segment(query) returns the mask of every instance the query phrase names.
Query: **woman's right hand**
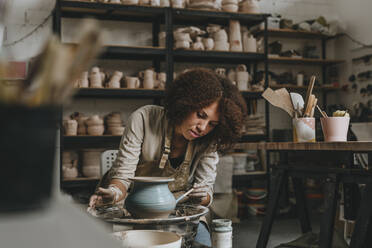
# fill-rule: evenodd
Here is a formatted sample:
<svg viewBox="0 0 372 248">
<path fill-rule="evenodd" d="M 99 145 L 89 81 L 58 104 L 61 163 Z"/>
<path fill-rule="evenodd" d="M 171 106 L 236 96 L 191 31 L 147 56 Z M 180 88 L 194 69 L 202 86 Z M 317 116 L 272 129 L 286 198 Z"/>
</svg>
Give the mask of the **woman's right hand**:
<svg viewBox="0 0 372 248">
<path fill-rule="evenodd" d="M 104 188 L 99 187 L 95 194 L 94 194 L 90 197 L 89 206 L 89 207 L 93 208 L 105 205 L 110 205 L 114 204 L 115 194 L 112 190 Z"/>
</svg>

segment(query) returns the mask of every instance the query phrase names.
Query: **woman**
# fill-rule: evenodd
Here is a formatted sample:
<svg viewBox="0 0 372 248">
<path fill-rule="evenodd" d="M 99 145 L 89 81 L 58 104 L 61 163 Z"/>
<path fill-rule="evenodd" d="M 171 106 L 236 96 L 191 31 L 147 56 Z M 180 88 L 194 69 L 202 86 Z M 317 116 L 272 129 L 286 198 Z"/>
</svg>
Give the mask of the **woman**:
<svg viewBox="0 0 372 248">
<path fill-rule="evenodd" d="M 218 161 L 218 152 L 226 151 L 240 136 L 246 114 L 246 103 L 235 86 L 228 80 L 218 76 L 213 72 L 206 69 L 193 69 L 182 74 L 166 89 L 165 107 L 148 105 L 140 108 L 131 115 L 122 138 L 117 158 L 113 166 L 103 178 L 97 191 L 90 199 L 90 206 L 92 207 L 103 202 L 115 203 L 122 200 L 126 197 L 130 182 L 129 178 L 136 176 L 164 176 L 176 178 L 173 182 L 169 183 L 169 187 L 176 197 L 192 187 L 195 187 L 188 199 L 208 207 L 212 203 L 213 191 L 213 186 L 216 174 L 216 165 Z"/>
</svg>

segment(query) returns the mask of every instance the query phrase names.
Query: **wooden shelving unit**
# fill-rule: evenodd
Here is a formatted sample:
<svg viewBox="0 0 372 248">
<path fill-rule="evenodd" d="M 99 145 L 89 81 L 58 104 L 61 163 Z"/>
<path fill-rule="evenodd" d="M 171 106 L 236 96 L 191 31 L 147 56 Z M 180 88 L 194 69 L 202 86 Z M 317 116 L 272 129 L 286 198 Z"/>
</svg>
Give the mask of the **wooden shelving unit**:
<svg viewBox="0 0 372 248">
<path fill-rule="evenodd" d="M 173 30 L 176 25 L 204 25 L 208 23 L 227 25 L 231 19 L 240 21 L 242 25 L 251 26 L 264 23 L 267 28 L 267 14 L 249 14 L 194 10 L 151 7 L 94 2 L 63 0 L 57 0 L 53 23 L 53 31 L 61 37 L 61 18 L 81 19 L 87 17 L 91 17 L 101 20 L 138 22 L 152 23 L 152 46 L 143 47 L 137 46 L 107 46 L 99 59 L 128 60 L 144 60 L 151 61 L 155 70 L 159 72 L 161 63 L 165 64 L 164 70 L 167 74 L 167 85 L 173 81 L 174 63 L 180 63 L 239 64 L 246 64 L 248 68 L 252 68 L 255 75 L 258 62 L 267 64 L 267 53 L 222 52 L 212 51 L 173 50 Z M 159 104 L 164 95 L 164 90 L 124 89 L 104 89 L 84 88 L 79 90 L 74 98 L 100 98 L 104 99 L 137 98 L 144 98 L 153 99 L 155 104 Z M 61 149 L 74 149 L 97 148 L 118 149 L 121 137 L 104 135 L 102 136 L 61 136 Z M 83 187 L 97 183 L 98 179 L 80 178 L 73 180 L 65 180 L 61 179 L 61 188 Z M 246 100 L 260 99 L 262 92 L 245 91 L 241 93 Z M 255 142 L 267 139 L 268 135 L 247 135 L 242 138 L 243 141 Z M 159 47 L 158 36 L 161 29 L 162 24 L 166 32 L 166 47 Z M 266 133 L 268 133 L 269 116 L 266 112 Z M 269 105 L 265 103 L 265 110 Z M 266 39 L 265 48 L 267 44 Z"/>
</svg>

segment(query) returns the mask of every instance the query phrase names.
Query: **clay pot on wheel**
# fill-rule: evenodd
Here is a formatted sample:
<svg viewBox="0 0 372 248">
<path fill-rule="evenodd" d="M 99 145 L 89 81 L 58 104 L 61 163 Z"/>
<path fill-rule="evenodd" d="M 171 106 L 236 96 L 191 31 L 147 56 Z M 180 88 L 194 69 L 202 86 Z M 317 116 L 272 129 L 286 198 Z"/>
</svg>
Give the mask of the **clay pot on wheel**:
<svg viewBox="0 0 372 248">
<path fill-rule="evenodd" d="M 175 180 L 174 178 L 164 177 L 135 177 L 130 179 L 130 180 L 134 182 L 134 186 L 132 192 L 128 196 L 125 201 L 126 209 L 130 212 L 133 217 L 138 218 L 152 219 L 155 218 L 168 218 L 169 214 L 175 209 L 177 203 L 182 199 L 183 199 L 184 195 L 180 196 L 177 201 L 171 192 L 168 187 L 168 183 Z"/>
</svg>

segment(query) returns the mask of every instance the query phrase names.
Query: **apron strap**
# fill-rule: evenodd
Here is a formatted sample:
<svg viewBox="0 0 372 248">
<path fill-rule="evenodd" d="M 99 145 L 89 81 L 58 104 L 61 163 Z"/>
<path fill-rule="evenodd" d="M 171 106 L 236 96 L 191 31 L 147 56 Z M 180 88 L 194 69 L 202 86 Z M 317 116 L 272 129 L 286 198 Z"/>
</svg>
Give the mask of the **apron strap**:
<svg viewBox="0 0 372 248">
<path fill-rule="evenodd" d="M 168 128 L 168 131 L 166 132 L 164 144 L 163 153 L 160 161 L 159 166 L 160 169 L 164 169 L 165 166 L 167 161 L 168 161 L 168 158 L 171 151 L 171 142 L 173 130 L 173 128 Z"/>
</svg>

